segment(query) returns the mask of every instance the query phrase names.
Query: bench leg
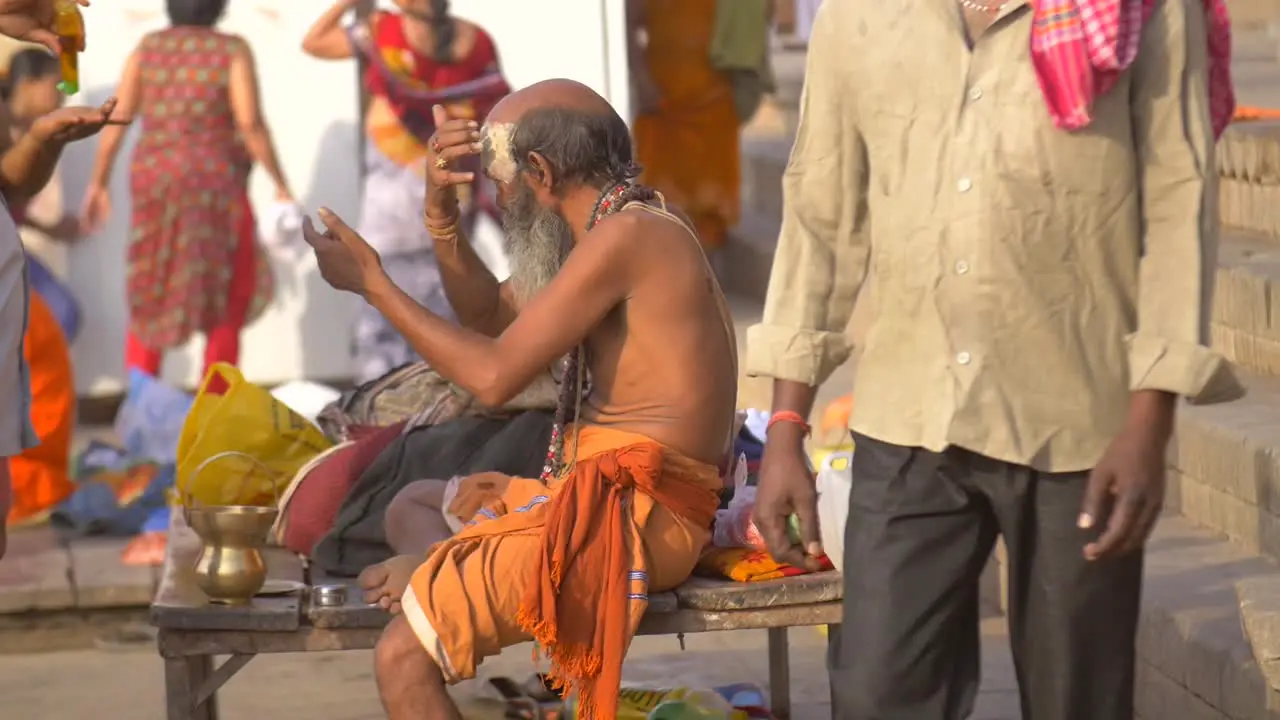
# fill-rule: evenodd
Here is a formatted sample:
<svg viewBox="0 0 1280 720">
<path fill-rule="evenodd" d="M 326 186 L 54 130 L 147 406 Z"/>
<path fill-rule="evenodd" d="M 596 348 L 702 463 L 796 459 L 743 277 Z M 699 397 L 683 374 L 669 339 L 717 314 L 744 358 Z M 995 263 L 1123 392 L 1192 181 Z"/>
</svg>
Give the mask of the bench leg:
<svg viewBox="0 0 1280 720">
<path fill-rule="evenodd" d="M 218 720 L 216 695 L 212 694 L 203 702 L 197 705 L 200 691 L 212 673 L 212 656 L 188 656 L 184 657 L 165 658 L 165 675 L 167 720 Z"/>
<path fill-rule="evenodd" d="M 829 673 L 833 656 L 831 646 L 835 641 L 841 632 L 841 624 L 831 624 L 827 626 L 828 646 L 828 665 Z M 837 697 L 834 691 L 834 682 L 832 682 L 829 674 L 829 688 L 831 707 L 831 717 L 840 717 L 837 705 Z"/>
<path fill-rule="evenodd" d="M 789 651 L 788 630 L 785 626 L 767 629 L 768 637 L 770 708 L 773 715 L 781 720 L 789 720 L 791 713 L 790 684 Z"/>
</svg>

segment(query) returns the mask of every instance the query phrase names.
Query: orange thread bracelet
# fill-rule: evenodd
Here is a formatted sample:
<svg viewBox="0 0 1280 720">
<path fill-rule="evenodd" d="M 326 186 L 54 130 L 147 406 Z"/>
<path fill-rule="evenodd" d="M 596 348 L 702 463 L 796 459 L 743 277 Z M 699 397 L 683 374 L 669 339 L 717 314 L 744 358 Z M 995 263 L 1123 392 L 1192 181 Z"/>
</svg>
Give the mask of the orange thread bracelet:
<svg viewBox="0 0 1280 720">
<path fill-rule="evenodd" d="M 811 434 L 811 427 L 804 417 L 798 413 L 793 411 L 780 411 L 771 414 L 766 426 L 766 433 L 775 425 L 779 423 L 789 423 L 798 425 L 802 427 L 805 435 Z"/>
</svg>

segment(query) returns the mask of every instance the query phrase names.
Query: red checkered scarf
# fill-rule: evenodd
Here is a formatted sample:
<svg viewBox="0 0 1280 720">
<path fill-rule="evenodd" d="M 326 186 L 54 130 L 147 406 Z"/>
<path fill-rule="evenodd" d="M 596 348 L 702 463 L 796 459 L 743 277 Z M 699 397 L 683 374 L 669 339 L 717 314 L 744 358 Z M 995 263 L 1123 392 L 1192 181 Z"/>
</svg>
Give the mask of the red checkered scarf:
<svg viewBox="0 0 1280 720">
<path fill-rule="evenodd" d="M 1138 52 L 1142 27 L 1151 15 L 1156 0 L 1033 0 L 1034 14 L 1031 44 L 1031 54 L 1043 95 L 1056 126 L 1069 130 L 1079 129 L 1090 124 L 1093 99 L 1111 90 L 1121 73 L 1131 65 Z M 1216 137 L 1220 135 L 1230 121 L 1236 105 L 1230 71 L 1231 40 L 1229 20 L 1224 0 L 1203 0 L 1208 24 L 1209 77 L 1208 84 L 1211 118 Z"/>
</svg>

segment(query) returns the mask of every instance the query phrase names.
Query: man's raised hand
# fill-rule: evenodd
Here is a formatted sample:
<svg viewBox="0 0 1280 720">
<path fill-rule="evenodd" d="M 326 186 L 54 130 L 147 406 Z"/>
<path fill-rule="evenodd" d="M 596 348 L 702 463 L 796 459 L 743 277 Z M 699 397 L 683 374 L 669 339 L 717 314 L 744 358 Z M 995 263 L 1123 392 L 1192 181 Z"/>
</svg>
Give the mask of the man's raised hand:
<svg viewBox="0 0 1280 720">
<path fill-rule="evenodd" d="M 350 292 L 367 298 L 371 290 L 381 281 L 386 279 L 378 253 L 357 233 L 333 212 L 322 207 L 317 213 L 326 230 L 322 232 L 315 228 L 309 217 L 304 218 L 302 230 L 305 241 L 313 248 L 322 278 L 335 289 Z"/>
<path fill-rule="evenodd" d="M 456 161 L 467 156 L 478 155 L 482 148 L 479 124 L 472 120 L 451 118 L 443 106 L 435 105 L 432 110 L 436 129 L 429 140 L 426 167 L 427 187 L 425 213 L 429 220 L 441 223 L 451 223 L 457 216 L 457 201 L 456 186 L 473 182 L 476 173 L 457 171 Z"/>
</svg>

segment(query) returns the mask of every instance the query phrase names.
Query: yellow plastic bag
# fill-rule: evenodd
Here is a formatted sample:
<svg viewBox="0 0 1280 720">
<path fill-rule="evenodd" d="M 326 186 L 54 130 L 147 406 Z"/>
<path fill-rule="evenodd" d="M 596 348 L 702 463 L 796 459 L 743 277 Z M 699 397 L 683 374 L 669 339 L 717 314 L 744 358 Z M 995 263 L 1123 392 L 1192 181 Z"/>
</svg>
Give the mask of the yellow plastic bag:
<svg viewBox="0 0 1280 720">
<path fill-rule="evenodd" d="M 246 381 L 237 368 L 224 362 L 210 367 L 182 427 L 177 450 L 177 486 L 184 497 L 179 501 L 207 505 L 275 505 L 279 493 L 305 462 L 333 445 L 315 425 L 297 414 L 262 388 Z M 208 392 L 213 377 L 222 377 L 228 389 L 221 395 Z M 219 459 L 201 467 L 205 461 L 220 455 Z"/>
</svg>

